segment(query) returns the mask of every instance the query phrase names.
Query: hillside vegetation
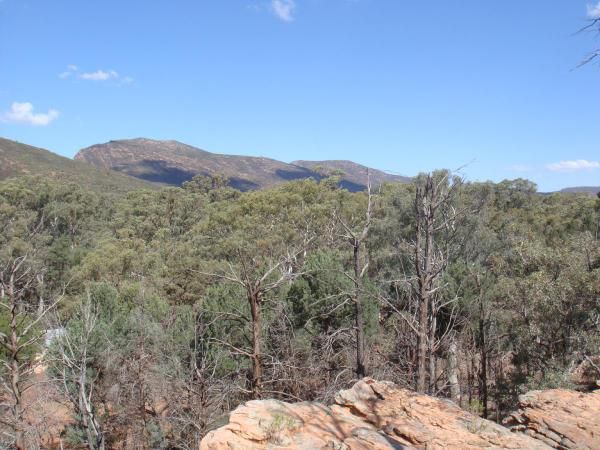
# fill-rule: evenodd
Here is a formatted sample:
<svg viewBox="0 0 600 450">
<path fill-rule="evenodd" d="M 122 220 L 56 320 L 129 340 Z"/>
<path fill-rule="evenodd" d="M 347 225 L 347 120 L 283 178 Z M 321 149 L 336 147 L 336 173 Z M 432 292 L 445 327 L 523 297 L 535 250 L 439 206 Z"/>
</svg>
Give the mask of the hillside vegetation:
<svg viewBox="0 0 600 450">
<path fill-rule="evenodd" d="M 370 168 L 367 173 L 367 167 L 356 163 L 352 161 L 341 160 L 306 161 L 300 160 L 292 162 L 292 164 L 312 170 L 338 171 L 343 174 L 343 179 L 349 183 L 359 186 L 367 186 L 369 181 L 375 186 L 379 186 L 386 182 L 410 182 L 411 178 L 403 176 L 390 174 L 382 171 Z"/>
<path fill-rule="evenodd" d="M 0 137 L 0 180 L 25 175 L 42 175 L 65 181 L 70 181 L 94 191 L 103 192 L 125 193 L 133 190 L 148 189 L 156 189 L 156 186 L 114 171 L 95 167 L 80 161 L 75 161 L 58 155 L 46 150 L 6 139 Z"/>
</svg>

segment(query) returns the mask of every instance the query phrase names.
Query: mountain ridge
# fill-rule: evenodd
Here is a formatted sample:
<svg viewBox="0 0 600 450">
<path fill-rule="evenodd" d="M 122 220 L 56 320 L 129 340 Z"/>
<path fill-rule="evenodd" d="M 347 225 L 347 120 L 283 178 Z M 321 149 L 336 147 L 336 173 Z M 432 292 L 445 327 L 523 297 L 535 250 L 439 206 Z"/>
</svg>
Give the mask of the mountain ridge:
<svg viewBox="0 0 600 450">
<path fill-rule="evenodd" d="M 145 138 L 112 140 L 102 144 L 97 144 L 81 149 L 74 158 L 101 167 L 118 171 L 144 180 L 166 185 L 179 185 L 197 175 L 209 175 L 222 174 L 228 177 L 232 186 L 241 190 L 250 190 L 268 187 L 288 181 L 307 178 L 322 179 L 325 175 L 314 169 L 318 166 L 324 166 L 329 169 L 340 169 L 344 171 L 340 185 L 352 191 L 365 190 L 367 183 L 367 169 L 376 176 L 371 177 L 373 184 L 378 185 L 385 181 L 407 182 L 410 178 L 393 175 L 349 161 L 299 161 L 288 163 L 267 157 L 235 155 L 214 153 L 174 140 L 156 140 Z"/>
<path fill-rule="evenodd" d="M 574 186 L 572 187 L 567 187 L 560 190 L 559 192 L 564 193 L 584 193 L 594 195 L 600 193 L 600 186 Z"/>
<path fill-rule="evenodd" d="M 45 149 L 33 146 L 16 141 L 0 137 L 0 180 L 26 175 L 42 175 L 73 182 L 96 191 L 122 193 L 142 189 L 157 189 L 157 186 L 115 171 L 93 167 L 86 163 L 61 156 Z"/>
</svg>

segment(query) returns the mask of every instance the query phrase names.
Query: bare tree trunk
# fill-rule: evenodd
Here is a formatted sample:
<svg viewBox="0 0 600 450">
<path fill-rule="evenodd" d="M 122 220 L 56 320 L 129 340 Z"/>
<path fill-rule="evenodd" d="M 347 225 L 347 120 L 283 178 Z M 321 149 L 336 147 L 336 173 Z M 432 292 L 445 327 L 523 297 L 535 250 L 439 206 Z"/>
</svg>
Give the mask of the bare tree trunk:
<svg viewBox="0 0 600 450">
<path fill-rule="evenodd" d="M 426 364 L 427 350 L 428 316 L 428 308 L 429 304 L 427 296 L 426 298 L 421 297 L 419 303 L 418 329 L 417 342 L 417 378 L 416 391 L 423 393 L 426 391 Z"/>
<path fill-rule="evenodd" d="M 260 398 L 262 395 L 262 383 L 263 371 L 261 353 L 261 328 L 260 293 L 250 291 L 248 298 L 251 310 L 252 326 L 252 353 L 251 357 L 252 365 L 252 391 L 254 398 Z"/>
<path fill-rule="evenodd" d="M 416 391 L 426 393 L 426 367 L 428 348 L 429 320 L 430 316 L 432 280 L 431 275 L 433 259 L 433 212 L 431 206 L 431 199 L 433 188 L 433 181 L 429 175 L 427 182 L 425 193 L 421 188 L 417 188 L 415 199 L 416 225 L 415 262 L 415 267 L 418 279 L 418 300 L 419 300 L 417 346 L 417 378 Z"/>
<path fill-rule="evenodd" d="M 480 360 L 479 383 L 479 389 L 480 399 L 483 409 L 483 418 L 488 418 L 488 393 L 487 370 L 488 362 L 487 358 L 486 337 L 485 315 L 484 314 L 483 300 L 480 295 L 479 321 L 480 347 Z"/>
<path fill-rule="evenodd" d="M 87 371 L 87 366 L 82 365 L 78 382 L 79 392 L 78 391 L 79 408 L 81 415 L 82 424 L 85 430 L 88 444 L 91 450 L 104 450 L 105 446 L 104 441 L 104 437 L 95 416 L 93 409 L 88 400 L 86 373 Z"/>
<path fill-rule="evenodd" d="M 10 388 L 13 399 L 12 411 L 13 429 L 15 436 L 15 445 L 18 450 L 25 449 L 24 431 L 22 426 L 23 420 L 23 404 L 21 384 L 21 373 L 19 353 L 21 349 L 19 332 L 18 327 L 18 319 L 19 313 L 16 298 L 14 283 L 14 274 L 11 274 L 8 289 L 8 296 L 10 304 L 10 339 L 8 349 L 10 356 Z"/>
<path fill-rule="evenodd" d="M 430 323 L 428 341 L 428 348 L 429 370 L 429 392 L 432 396 L 436 393 L 437 389 L 436 357 L 435 352 L 435 339 L 437 322 L 436 317 L 436 312 L 432 304 L 430 310 Z"/>
<path fill-rule="evenodd" d="M 448 382 L 450 390 L 450 399 L 460 406 L 460 390 L 458 372 L 457 342 L 453 336 L 449 345 L 448 352 Z"/>
<path fill-rule="evenodd" d="M 353 256 L 354 270 L 354 286 L 353 299 L 355 306 L 356 347 L 356 371 L 358 379 L 366 376 L 366 371 L 364 350 L 365 348 L 364 325 L 364 317 L 362 299 L 360 293 L 361 288 L 360 277 L 360 241 L 355 241 Z"/>
<path fill-rule="evenodd" d="M 39 297 L 38 302 L 38 314 L 42 314 L 45 308 L 44 294 L 43 292 L 44 278 L 43 274 L 39 274 L 36 278 L 37 278 L 37 281 L 38 285 L 43 289 L 40 289 Z"/>
<path fill-rule="evenodd" d="M 342 217 L 339 217 L 339 221 L 346 232 L 342 235 L 349 243 L 353 249 L 353 286 L 351 298 L 355 306 L 355 329 L 356 345 L 355 349 L 356 355 L 356 365 L 355 370 L 358 378 L 362 378 L 367 375 L 368 371 L 366 364 L 365 351 L 366 345 L 364 319 L 364 305 L 361 291 L 362 289 L 362 279 L 365 274 L 368 267 L 368 262 L 362 264 L 360 259 L 361 248 L 369 234 L 372 219 L 373 197 L 371 189 L 370 175 L 367 169 L 367 192 L 368 198 L 364 224 L 360 230 L 353 230 L 350 225 L 345 222 Z"/>
</svg>

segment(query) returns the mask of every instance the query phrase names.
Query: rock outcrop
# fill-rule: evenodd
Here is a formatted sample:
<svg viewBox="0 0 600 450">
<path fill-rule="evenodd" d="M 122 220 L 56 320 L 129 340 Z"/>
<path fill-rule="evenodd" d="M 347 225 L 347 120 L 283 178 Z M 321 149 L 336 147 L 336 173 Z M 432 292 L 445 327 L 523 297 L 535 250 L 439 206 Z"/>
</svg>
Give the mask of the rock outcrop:
<svg viewBox="0 0 600 450">
<path fill-rule="evenodd" d="M 513 430 L 525 433 L 555 448 L 563 449 L 600 449 L 600 391 L 586 393 L 557 389 L 544 391 L 533 391 L 521 396 L 519 400 L 519 410 L 513 413 L 503 422 Z"/>
<path fill-rule="evenodd" d="M 549 391 L 525 396 L 520 410 L 512 416 L 509 422 L 513 430 L 468 413 L 451 402 L 415 393 L 389 383 L 366 378 L 347 390 L 339 392 L 332 407 L 310 402 L 292 404 L 275 400 L 251 401 L 231 412 L 229 424 L 209 433 L 201 443 L 200 450 L 319 449 L 353 450 L 426 449 L 538 449 L 561 448 L 600 448 L 600 393 L 582 394 L 565 391 Z"/>
</svg>

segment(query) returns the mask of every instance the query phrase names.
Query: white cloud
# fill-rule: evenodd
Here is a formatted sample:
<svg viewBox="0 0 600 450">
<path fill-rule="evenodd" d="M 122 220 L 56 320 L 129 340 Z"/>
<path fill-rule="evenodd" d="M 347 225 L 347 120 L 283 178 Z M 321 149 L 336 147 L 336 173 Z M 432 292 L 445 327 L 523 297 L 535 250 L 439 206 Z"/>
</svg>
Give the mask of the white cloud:
<svg viewBox="0 0 600 450">
<path fill-rule="evenodd" d="M 116 70 L 104 70 L 100 69 L 92 72 L 80 72 L 78 66 L 72 64 L 67 66 L 67 70 L 59 74 L 59 78 L 64 79 L 70 78 L 71 76 L 75 76 L 80 79 L 90 81 L 104 81 L 113 80 L 118 81 L 118 85 L 125 85 L 133 83 L 134 79 L 129 76 L 121 76 Z"/>
<path fill-rule="evenodd" d="M 296 8 L 295 0 L 271 0 L 271 8 L 274 14 L 280 19 L 286 22 L 290 22 L 294 20 L 294 12 Z"/>
<path fill-rule="evenodd" d="M 588 4 L 587 7 L 587 12 L 588 18 L 593 19 L 600 19 L 600 2 L 596 3 L 598 4 Z"/>
<path fill-rule="evenodd" d="M 17 102 L 12 102 L 10 110 L 1 115 L 0 119 L 5 122 L 16 123 L 21 123 L 36 126 L 45 126 L 49 124 L 59 117 L 59 112 L 50 108 L 47 113 L 34 113 L 34 108 L 32 104 L 28 102 L 21 103 Z"/>
<path fill-rule="evenodd" d="M 86 72 L 79 74 L 79 78 L 86 80 L 97 81 L 105 81 L 111 79 L 116 79 L 120 77 L 117 72 L 113 70 L 107 71 L 102 70 L 98 70 L 94 72 Z"/>
<path fill-rule="evenodd" d="M 78 71 L 78 67 L 76 65 L 70 64 L 72 65 L 68 65 L 66 71 L 63 72 L 59 74 L 59 78 L 63 79 L 67 79 L 68 78 L 76 72 Z"/>
<path fill-rule="evenodd" d="M 546 165 L 546 169 L 552 171 L 574 171 L 585 170 L 600 169 L 600 161 L 576 160 L 566 160 Z"/>
</svg>

